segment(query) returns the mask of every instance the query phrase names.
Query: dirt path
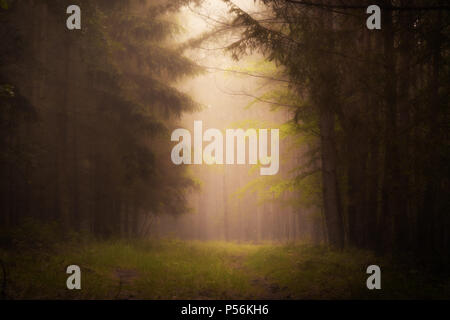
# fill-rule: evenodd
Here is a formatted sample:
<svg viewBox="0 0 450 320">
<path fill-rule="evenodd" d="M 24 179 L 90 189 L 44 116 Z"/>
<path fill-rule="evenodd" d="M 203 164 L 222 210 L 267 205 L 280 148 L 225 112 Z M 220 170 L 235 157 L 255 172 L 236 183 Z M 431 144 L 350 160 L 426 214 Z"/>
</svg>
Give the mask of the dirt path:
<svg viewBox="0 0 450 320">
<path fill-rule="evenodd" d="M 134 281 L 140 276 L 136 270 L 128 269 L 121 269 L 119 268 L 115 270 L 115 275 L 118 279 L 119 283 L 118 291 L 116 295 L 115 299 L 122 300 L 126 300 L 135 299 L 136 293 L 131 290 L 131 286 Z"/>
<path fill-rule="evenodd" d="M 237 272 L 242 272 L 249 276 L 250 285 L 254 289 L 253 291 L 259 294 L 256 296 L 249 296 L 248 299 L 274 300 L 279 299 L 291 299 L 290 295 L 287 291 L 287 287 L 282 287 L 267 276 L 258 275 L 252 270 L 251 270 L 245 265 L 246 259 L 248 259 L 249 254 L 243 254 L 241 255 L 235 255 L 231 256 L 229 263 L 231 268 L 232 268 Z"/>
</svg>

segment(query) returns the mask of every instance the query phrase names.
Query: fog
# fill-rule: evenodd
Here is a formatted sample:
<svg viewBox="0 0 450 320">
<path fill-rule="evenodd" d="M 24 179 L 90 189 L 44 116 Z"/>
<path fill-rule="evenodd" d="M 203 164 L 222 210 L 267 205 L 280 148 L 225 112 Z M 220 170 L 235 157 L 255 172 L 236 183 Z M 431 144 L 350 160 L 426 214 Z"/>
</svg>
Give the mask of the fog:
<svg viewBox="0 0 450 320">
<path fill-rule="evenodd" d="M 450 12 L 442 1 L 383 1 L 377 13 L 366 12 L 373 3 L 352 1 L 212 0 L 80 0 L 75 4 L 68 0 L 0 0 L 0 280 L 0 299 L 277 299 L 421 299 L 449 297 L 450 210 L 449 74 Z M 371 275 L 369 266 L 380 266 L 384 290 L 368 290 L 377 272 Z M 78 266 L 83 276 L 69 275 L 68 266 Z"/>
<path fill-rule="evenodd" d="M 268 241 L 290 241 L 299 240 L 319 242 L 324 239 L 319 209 L 313 205 L 309 206 L 299 206 L 297 201 L 299 197 L 298 191 L 278 191 L 277 187 L 284 179 L 292 177 L 295 164 L 301 162 L 302 148 L 293 149 L 293 142 L 282 136 L 280 143 L 280 168 L 275 176 L 260 176 L 258 165 L 241 164 L 207 165 L 189 165 L 189 171 L 199 184 L 199 189 L 189 193 L 188 200 L 191 210 L 181 215 L 164 215 L 152 216 L 150 236 L 155 237 L 206 240 L 249 241 L 253 242 Z M 265 97 L 266 93 L 278 89 L 287 89 L 288 82 L 277 76 L 278 66 L 267 61 L 259 54 L 255 53 L 237 61 L 232 59 L 231 54 L 223 49 L 232 41 L 233 36 L 230 32 L 203 42 L 187 51 L 187 56 L 200 65 L 206 67 L 206 72 L 196 77 L 188 79 L 179 84 L 180 90 L 187 93 L 202 105 L 202 110 L 189 114 L 184 114 L 179 124 L 180 128 L 187 128 L 192 134 L 194 121 L 199 120 L 203 121 L 203 132 L 209 128 L 217 128 L 223 132 L 230 128 L 254 129 L 263 128 L 272 129 L 278 128 L 293 118 L 290 109 L 270 102 L 270 98 Z M 210 31 L 221 27 L 227 23 L 227 10 L 221 1 L 208 1 L 200 7 L 185 7 L 179 17 L 186 29 L 186 34 L 192 39 Z M 252 1 L 235 2 L 250 12 L 257 10 Z M 190 39 L 180 37 L 180 41 L 186 41 Z"/>
</svg>

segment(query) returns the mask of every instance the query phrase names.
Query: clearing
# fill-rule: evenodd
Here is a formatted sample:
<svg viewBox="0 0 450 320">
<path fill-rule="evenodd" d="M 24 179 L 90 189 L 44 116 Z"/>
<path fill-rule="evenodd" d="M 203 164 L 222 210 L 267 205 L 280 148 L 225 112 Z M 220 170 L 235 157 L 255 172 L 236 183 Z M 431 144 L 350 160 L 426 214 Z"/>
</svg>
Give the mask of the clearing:
<svg viewBox="0 0 450 320">
<path fill-rule="evenodd" d="M 293 299 L 338 299 L 435 298 L 449 296 L 450 281 L 438 281 L 413 268 L 387 262 L 366 251 L 354 251 L 336 252 L 323 247 L 315 247 L 303 244 L 240 244 L 234 243 L 167 240 L 126 241 L 125 240 L 99 242 L 93 241 L 81 245 L 69 244 L 23 251 L 0 250 L 0 258 L 6 266 L 6 296 L 12 299 Z M 369 291 L 366 287 L 366 267 L 371 264 L 379 264 L 382 271 L 382 290 Z M 82 275 L 82 290 L 71 290 L 66 289 L 66 267 L 72 264 L 80 265 Z"/>
</svg>

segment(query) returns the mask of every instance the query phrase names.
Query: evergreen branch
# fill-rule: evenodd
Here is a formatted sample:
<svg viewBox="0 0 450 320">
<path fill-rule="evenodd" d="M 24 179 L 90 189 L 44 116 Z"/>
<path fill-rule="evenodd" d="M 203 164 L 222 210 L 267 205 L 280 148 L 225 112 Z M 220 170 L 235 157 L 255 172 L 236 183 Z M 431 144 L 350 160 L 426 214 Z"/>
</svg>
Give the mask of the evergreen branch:
<svg viewBox="0 0 450 320">
<path fill-rule="evenodd" d="M 296 0 L 285 0 L 286 2 L 298 5 L 313 7 L 324 9 L 355 9 L 357 10 L 362 9 L 366 9 L 369 5 L 345 5 L 316 3 L 308 1 Z M 446 5 L 440 5 L 438 6 L 422 6 L 418 7 L 408 6 L 380 6 L 381 10 L 400 11 L 433 11 L 450 10 L 450 6 Z"/>
</svg>

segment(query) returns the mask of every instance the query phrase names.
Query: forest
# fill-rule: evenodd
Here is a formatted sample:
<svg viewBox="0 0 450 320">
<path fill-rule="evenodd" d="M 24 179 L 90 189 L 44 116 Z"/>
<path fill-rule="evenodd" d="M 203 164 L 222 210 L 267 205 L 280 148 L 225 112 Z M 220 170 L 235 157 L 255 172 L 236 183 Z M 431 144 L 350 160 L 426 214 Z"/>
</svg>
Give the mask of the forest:
<svg viewBox="0 0 450 320">
<path fill-rule="evenodd" d="M 143 0 L 0 0 L 0 299 L 321 299 L 450 298 L 450 164 L 449 64 L 450 8 L 446 0 Z M 83 273 L 83 291 L 65 289 L 66 266 L 79 264 Z M 366 267 L 373 264 L 382 266 L 383 290 L 366 289 Z M 367 29 L 367 8 L 375 4 L 381 9 L 381 29 Z M 76 4 L 81 10 L 81 29 L 66 28 L 68 6 Z M 259 144 L 249 136 L 229 148 L 228 129 L 258 133 Z M 222 139 L 206 157 L 197 143 L 205 145 L 214 137 Z M 179 141 L 184 163 L 173 161 L 173 150 Z M 180 128 L 193 134 L 173 136 Z M 261 154 L 261 136 L 269 146 Z M 195 124 L 201 121 L 204 131 L 196 132 Z M 240 153 L 248 145 L 248 157 Z M 184 148 L 187 139 L 192 147 Z"/>
</svg>

